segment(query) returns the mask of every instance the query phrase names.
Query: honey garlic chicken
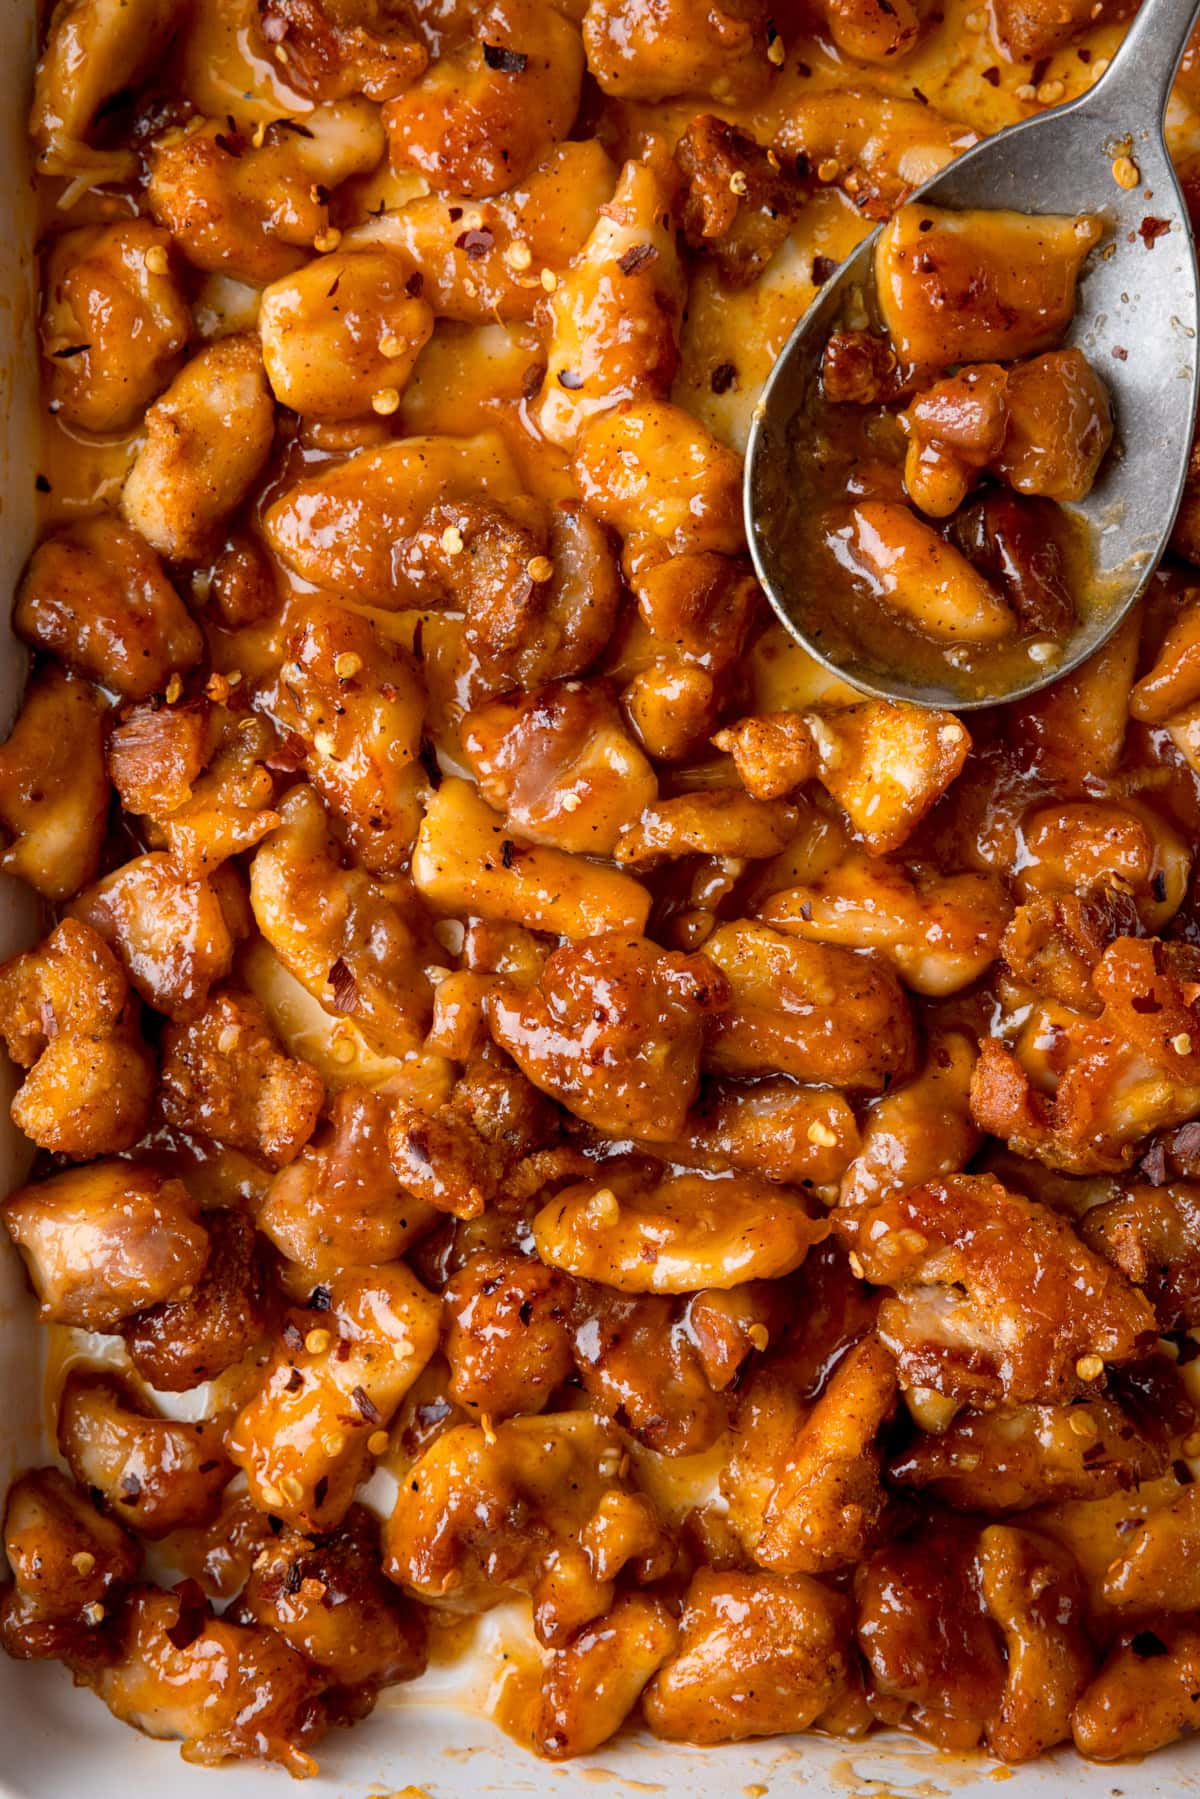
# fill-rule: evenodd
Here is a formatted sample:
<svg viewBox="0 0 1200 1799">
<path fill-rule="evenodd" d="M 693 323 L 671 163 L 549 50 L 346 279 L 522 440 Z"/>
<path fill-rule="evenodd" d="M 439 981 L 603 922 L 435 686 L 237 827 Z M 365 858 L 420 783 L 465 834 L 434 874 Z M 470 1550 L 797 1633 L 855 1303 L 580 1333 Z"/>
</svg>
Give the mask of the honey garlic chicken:
<svg viewBox="0 0 1200 1799">
<path fill-rule="evenodd" d="M 1015 1765 L 1051 1752 L 1117 1762 L 1200 1729 L 1200 1385 L 1200 451 L 1168 556 L 1118 634 L 1064 680 L 1008 709 L 959 709 L 995 668 L 1050 668 L 1095 600 L 1070 509 L 1096 495 L 1130 427 L 1109 405 L 1111 362 L 1141 349 L 1074 340 L 1078 285 L 1105 250 L 1101 218 L 943 212 L 911 195 L 978 137 L 1084 91 L 1111 60 L 1130 8 L 1115 0 L 948 0 L 944 12 L 898 0 L 59 0 L 44 19 L 29 128 L 37 201 L 37 447 L 9 462 L 14 628 L 30 677 L 0 749 L 0 868 L 33 891 L 0 961 L 0 1033 L 13 1067 L 5 1103 L 25 1140 L 0 1215 L 48 1345 L 47 1443 L 10 1471 L 0 1645 L 19 1661 L 61 1661 L 79 1696 L 200 1765 L 261 1761 L 311 1776 L 330 1730 L 364 1720 L 393 1785 L 453 1682 L 531 1754 L 561 1764 L 642 1729 L 668 1746 L 897 1731 Z M 798 599 L 836 665 L 849 638 L 940 683 L 940 705 L 873 700 L 802 651 L 774 619 L 746 542 L 742 457 L 766 376 L 813 296 L 876 223 L 878 307 L 850 305 L 827 337 L 812 407 L 795 422 L 795 502 L 812 539 Z M 1200 218 L 1200 78 L 1188 52 L 1170 113 L 1171 145 Z"/>
</svg>

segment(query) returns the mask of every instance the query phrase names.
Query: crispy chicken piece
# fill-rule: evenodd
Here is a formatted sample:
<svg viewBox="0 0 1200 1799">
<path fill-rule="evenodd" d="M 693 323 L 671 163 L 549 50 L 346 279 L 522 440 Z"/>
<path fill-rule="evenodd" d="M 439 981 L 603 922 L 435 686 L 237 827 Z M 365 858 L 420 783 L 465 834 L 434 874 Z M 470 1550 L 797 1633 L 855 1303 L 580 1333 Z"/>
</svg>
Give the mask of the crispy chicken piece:
<svg viewBox="0 0 1200 1799">
<path fill-rule="evenodd" d="M 693 118 L 676 147 L 675 157 L 686 184 L 682 210 L 682 228 L 689 247 L 713 255 L 725 286 L 742 289 L 757 281 L 788 236 L 792 223 L 806 197 L 806 185 L 793 170 L 784 169 L 774 151 L 762 147 L 756 139 L 711 113 Z"/>
<path fill-rule="evenodd" d="M 760 801 L 738 791 L 716 789 L 656 801 L 620 833 L 613 854 L 619 864 L 641 871 L 694 855 L 736 858 L 740 860 L 766 859 L 780 851 L 794 834 L 800 817 L 796 809 L 781 801 Z"/>
<path fill-rule="evenodd" d="M 581 433 L 573 468 L 584 503 L 596 518 L 625 537 L 642 532 L 661 539 L 674 553 L 711 552 L 736 557 L 745 546 L 741 506 L 741 461 L 683 409 L 666 400 L 638 399 L 595 417 Z"/>
<path fill-rule="evenodd" d="M 0 1033 L 13 1060 L 28 1071 L 12 1104 L 13 1121 L 40 1147 L 79 1161 L 128 1149 L 141 1137 L 149 1115 L 154 1082 L 154 1058 L 138 1031 L 137 1007 L 119 963 L 100 937 L 88 926 L 68 917 L 36 948 L 0 966 Z"/>
<path fill-rule="evenodd" d="M 59 1448 L 80 1485 L 101 1495 L 110 1511 L 145 1538 L 158 1539 L 181 1527 L 207 1524 L 217 1515 L 221 1493 L 235 1471 L 224 1449 L 225 1420 L 214 1418 L 184 1423 L 157 1414 L 122 1381 L 104 1374 L 75 1372 L 67 1377 L 59 1403 L 57 1433 Z"/>
<path fill-rule="evenodd" d="M 839 1734 L 862 1735 L 868 1722 L 852 1645 L 853 1609 L 847 1598 L 805 1575 L 723 1572 L 702 1567 L 694 1576 L 684 1602 L 679 1651 L 657 1674 L 644 1697 L 645 1720 L 656 1736 L 706 1745 L 803 1730 L 817 1723 Z"/>
<path fill-rule="evenodd" d="M 32 678 L 13 728 L 0 749 L 0 824 L 10 836 L 0 867 L 24 881 L 49 901 L 62 902 L 82 889 L 97 874 L 107 818 L 110 792 L 104 764 L 102 704 L 92 688 L 51 665 Z"/>
<path fill-rule="evenodd" d="M 672 1613 L 661 1599 L 648 1595 L 624 1594 L 604 1617 L 586 1626 L 570 1642 L 550 1653 L 541 1681 L 533 1731 L 533 1745 L 537 1753 L 555 1762 L 595 1750 L 620 1729 L 649 1680 L 676 1649 L 679 1631 Z"/>
<path fill-rule="evenodd" d="M 318 102 L 345 99 L 360 93 L 373 103 L 391 100 L 419 79 L 428 65 L 428 52 L 418 36 L 412 10 L 406 0 L 267 0 L 260 11 L 261 33 L 269 46 L 282 45 L 287 55 L 288 83 Z"/>
<path fill-rule="evenodd" d="M 548 960 L 536 987 L 524 993 L 505 986 L 489 995 L 488 1018 L 494 1037 L 539 1088 L 605 1133 L 668 1140 L 678 1134 L 697 1091 L 705 1020 L 724 1006 L 729 989 L 707 958 L 662 951 L 646 939 L 611 932 L 559 949 Z"/>
<path fill-rule="evenodd" d="M 1016 909 L 1000 943 L 1001 955 L 1016 980 L 1047 998 L 1076 1012 L 1099 1013 L 1102 1004 L 1091 979 L 1102 954 L 1118 938 L 1143 934 L 1136 901 L 1124 885 L 1114 885 L 1081 894 L 1051 892 L 1036 894 Z"/>
<path fill-rule="evenodd" d="M 550 1141 L 553 1129 L 552 1111 L 520 1070 L 491 1049 L 468 1066 L 449 1099 L 430 1115 L 400 1101 L 393 1110 L 388 1127 L 388 1151 L 395 1176 L 418 1202 L 463 1218 L 477 1217 L 495 1200 L 520 1162 Z"/>
<path fill-rule="evenodd" d="M 1148 1301 L 1078 1237 L 1070 1223 L 1044 1205 L 1007 1191 L 993 1176 L 956 1175 L 888 1196 L 867 1211 L 837 1212 L 834 1221 L 868 1279 L 896 1290 L 880 1307 L 879 1337 L 897 1358 L 902 1381 L 962 1399 L 988 1402 L 1060 1401 L 1084 1390 L 1103 1375 L 1105 1364 L 1129 1362 L 1143 1350 L 1155 1323 Z"/>
<path fill-rule="evenodd" d="M 1139 1614 L 1156 1611 L 1193 1612 L 1200 1607 L 1200 1563 L 1195 1552 L 1200 1544 L 1200 1492 L 1189 1484 L 1167 1505 L 1155 1508 L 1137 1527 L 1104 1575 L 1103 1598 L 1111 1605 Z"/>
<path fill-rule="evenodd" d="M 24 640 L 66 662 L 72 669 L 127 698 L 138 699 L 163 690 L 171 673 L 184 673 L 202 658 L 202 637 L 145 538 L 110 515 L 101 514 L 68 526 L 39 544 L 23 577 L 14 614 L 14 628 Z"/>
<path fill-rule="evenodd" d="M 107 102 L 123 92 L 135 90 L 154 69 L 182 21 L 173 0 L 139 0 L 124 6 L 117 0 L 59 0 L 50 17 L 46 42 L 37 66 L 30 131 L 38 152 L 38 170 L 51 175 L 88 174 L 92 181 L 127 180 L 136 174 L 136 155 L 130 150 L 94 149 L 88 141 Z"/>
<path fill-rule="evenodd" d="M 771 81 L 772 65 L 766 54 L 772 33 L 766 0 L 721 0 L 715 5 L 682 0 L 590 0 L 582 24 L 589 69 L 604 93 L 625 100 L 655 101 L 680 96 L 707 99 L 725 107 L 761 99 Z"/>
<path fill-rule="evenodd" d="M 702 1452 L 716 1442 L 729 1421 L 729 1404 L 709 1374 L 693 1322 L 700 1294 L 683 1303 L 664 1295 L 624 1293 L 578 1281 L 573 1306 L 573 1346 L 575 1365 L 594 1410 L 610 1417 L 656 1455 L 685 1456 Z M 738 1294 L 754 1291 L 748 1286 L 733 1290 Z"/>
<path fill-rule="evenodd" d="M 315 1128 L 324 1100 L 324 1084 L 315 1069 L 282 1053 L 261 1006 L 249 995 L 226 989 L 211 996 L 201 1016 L 184 1025 L 170 1025 L 164 1033 L 161 1100 L 165 1117 L 178 1128 L 208 1136 L 225 1145 L 243 1150 L 277 1168 L 295 1159 Z"/>
<path fill-rule="evenodd" d="M 569 1279 L 535 1260 L 509 1253 L 491 1254 L 483 1251 L 471 1256 L 445 1287 L 443 1296 L 447 1320 L 445 1353 L 450 1369 L 449 1395 L 469 1413 L 495 1419 L 543 1411 L 554 1389 L 565 1381 L 573 1369 L 570 1318 L 574 1289 Z"/>
<path fill-rule="evenodd" d="M 23 1255 L 41 1307 L 41 1320 L 99 1332 L 112 1331 L 138 1310 L 176 1295 L 200 1278 L 208 1255 L 210 1241 L 184 1184 L 138 1162 L 110 1160 L 58 1174 L 13 1193 L 3 1204 L 4 1224 Z"/>
<path fill-rule="evenodd" d="M 228 1209 L 207 1211 L 204 1216 L 210 1244 L 207 1262 L 190 1290 L 146 1308 L 125 1319 L 120 1328 L 130 1360 L 142 1379 L 159 1391 L 186 1392 L 212 1379 L 243 1360 L 261 1339 L 268 1327 L 265 1272 L 254 1225 L 240 1211 Z"/>
<path fill-rule="evenodd" d="M 99 1511 L 93 1501 L 56 1468 L 48 1467 L 24 1473 L 9 1487 L 4 1520 L 4 1546 L 14 1581 L 0 1602 L 0 1642 L 8 1654 L 23 1659 L 61 1659 L 74 1666 L 108 1655 L 113 1648 L 107 1632 L 102 1630 L 106 1615 L 138 1572 L 141 1557 L 138 1545 L 114 1519 Z"/>
<path fill-rule="evenodd" d="M 385 1528 L 385 1573 L 428 1603 L 457 1611 L 484 1611 L 512 1591 L 532 1595 L 535 1634 L 548 1647 L 561 1647 L 578 1629 L 607 1614 L 613 1602 L 615 1580 L 624 1571 L 640 1584 L 668 1572 L 675 1555 L 649 1501 L 621 1475 L 622 1447 L 616 1429 L 582 1411 L 508 1420 L 489 1431 L 473 1424 L 458 1424 L 439 1437 L 412 1465 Z"/>
<path fill-rule="evenodd" d="M 1138 1183 L 1114 1199 L 1088 1209 L 1079 1225 L 1082 1240 L 1121 1271 L 1129 1281 L 1141 1289 L 1153 1305 L 1159 1327 L 1164 1331 L 1187 1330 L 1200 1322 L 1200 1189 L 1186 1181 L 1158 1187 Z"/>
<path fill-rule="evenodd" d="M 924 1068 L 911 1080 L 891 1090 L 874 1102 L 862 1123 L 861 1150 L 850 1163 L 841 1182 L 840 1204 L 844 1208 L 870 1205 L 887 1194 L 940 1176 L 959 1173 L 970 1159 L 980 1140 L 970 1115 L 970 1084 L 977 1057 L 976 1043 L 963 1032 L 948 1030 L 930 1033 Z"/>
<path fill-rule="evenodd" d="M 1157 1616 L 1122 1631 L 1096 1676 L 1079 1699 L 1072 1715 L 1072 1731 L 1077 1750 L 1092 1760 L 1104 1762 L 1145 1755 L 1183 1737 L 1196 1728 L 1196 1703 L 1191 1695 L 1200 1689 L 1200 1628 L 1191 1620 Z"/>
<path fill-rule="evenodd" d="M 148 1004 L 178 1022 L 188 1022 L 202 1013 L 212 986 L 231 971 L 236 936 L 245 935 L 241 883 L 186 876 L 172 856 L 157 852 L 135 858 L 83 893 L 71 906 L 71 916 L 84 922 L 116 952 L 132 985 Z"/>
<path fill-rule="evenodd" d="M 749 1082 L 714 1080 L 704 1082 L 698 1100 L 685 1121 L 679 1146 L 671 1145 L 671 1158 L 718 1168 L 724 1164 L 789 1185 L 825 1186 L 839 1179 L 860 1149 L 859 1127 L 852 1109 L 845 1097 L 826 1088 L 803 1086 L 785 1076 Z"/>
<path fill-rule="evenodd" d="M 264 366 L 275 400 L 299 414 L 325 419 L 352 419 L 368 414 L 377 395 L 403 392 L 418 356 L 434 330 L 434 313 L 419 291 L 423 282 L 406 259 L 384 248 L 338 252 L 312 261 L 305 268 L 272 283 L 262 294 L 259 320 Z"/>
</svg>

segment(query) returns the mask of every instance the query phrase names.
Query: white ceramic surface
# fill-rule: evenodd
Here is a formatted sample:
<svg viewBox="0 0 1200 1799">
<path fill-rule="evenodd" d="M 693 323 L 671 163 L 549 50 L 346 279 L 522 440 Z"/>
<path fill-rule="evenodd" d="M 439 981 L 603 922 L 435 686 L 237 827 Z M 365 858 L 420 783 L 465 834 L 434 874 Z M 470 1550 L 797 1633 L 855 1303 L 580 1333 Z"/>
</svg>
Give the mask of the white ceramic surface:
<svg viewBox="0 0 1200 1799">
<path fill-rule="evenodd" d="M 802 1793 L 809 1799 L 1032 1799 L 1105 1799 L 1200 1795 L 1200 1738 L 1139 1767 L 1090 1768 L 1066 1752 L 1012 1774 L 981 1758 L 940 1758 L 911 1741 L 879 1738 L 859 1747 L 812 1737 L 704 1751 L 671 1748 L 653 1739 L 623 1740 L 564 1767 L 539 1764 L 462 1703 L 462 1693 L 434 1676 L 388 1696 L 366 1724 L 329 1738 L 319 1751 L 322 1773 L 302 1789 L 306 1799 L 365 1799 L 420 1787 L 433 1799 L 602 1793 L 633 1799 L 638 1795 L 687 1793 L 690 1799 L 757 1799 Z M 0 1654 L 0 1795 L 5 1799 L 131 1799 L 131 1795 L 188 1799 L 281 1799 L 292 1790 L 283 1772 L 236 1765 L 213 1773 L 183 1764 L 175 1744 L 151 1741 L 115 1722 L 91 1695 L 75 1690 L 60 1668 L 13 1663 Z M 33 212 L 23 131 L 33 39 L 34 0 L 0 0 L 0 265 L 5 271 L 0 311 L 0 612 L 6 621 L 9 595 L 30 546 L 33 514 L 35 370 L 32 299 Z M 16 1256 L 0 1250 L 0 1475 L 47 1457 L 40 1434 L 41 1374 L 33 1313 Z M 29 940 L 37 913 L 28 896 L 0 878 L 0 957 Z M 17 706 L 25 659 L 1 622 L 0 717 L 6 726 Z M 20 1177 L 22 1153 L 0 1104 L 0 1191 Z"/>
</svg>

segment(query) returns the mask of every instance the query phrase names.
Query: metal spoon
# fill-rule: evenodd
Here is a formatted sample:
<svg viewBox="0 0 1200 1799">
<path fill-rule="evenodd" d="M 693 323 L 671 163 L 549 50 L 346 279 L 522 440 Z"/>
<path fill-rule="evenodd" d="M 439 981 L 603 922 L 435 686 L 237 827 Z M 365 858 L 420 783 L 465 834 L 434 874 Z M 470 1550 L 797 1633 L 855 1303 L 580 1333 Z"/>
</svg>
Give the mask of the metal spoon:
<svg viewBox="0 0 1200 1799">
<path fill-rule="evenodd" d="M 1115 443 L 1088 498 L 1070 510 L 1084 521 L 1102 603 L 1086 614 L 1052 666 L 1035 667 L 1003 690 L 964 697 L 958 687 L 861 664 L 851 651 L 839 662 L 809 636 L 794 602 L 798 580 L 793 545 L 806 520 L 787 504 L 793 442 L 803 429 L 803 405 L 818 377 L 823 346 L 855 290 L 872 293 L 876 229 L 826 283 L 790 337 L 764 387 L 747 444 L 744 493 L 747 534 L 759 578 L 779 618 L 804 648 L 833 673 L 871 694 L 963 710 L 1028 696 L 1068 673 L 1107 639 L 1143 592 L 1166 545 L 1181 500 L 1196 416 L 1200 365 L 1200 303 L 1192 229 L 1163 135 L 1162 121 L 1175 72 L 1200 11 L 1200 0 L 1144 0 L 1112 64 L 1089 93 L 1005 130 L 968 150 L 912 196 L 948 209 L 1010 209 L 1026 213 L 1101 214 L 1109 234 L 1084 271 L 1075 319 L 1065 341 L 1085 353 L 1111 389 L 1116 422 Z M 1136 164 L 1141 180 L 1132 191 L 1117 185 L 1112 163 L 1124 150 Z M 1147 217 L 1158 221 L 1148 238 L 1140 229 Z"/>
</svg>

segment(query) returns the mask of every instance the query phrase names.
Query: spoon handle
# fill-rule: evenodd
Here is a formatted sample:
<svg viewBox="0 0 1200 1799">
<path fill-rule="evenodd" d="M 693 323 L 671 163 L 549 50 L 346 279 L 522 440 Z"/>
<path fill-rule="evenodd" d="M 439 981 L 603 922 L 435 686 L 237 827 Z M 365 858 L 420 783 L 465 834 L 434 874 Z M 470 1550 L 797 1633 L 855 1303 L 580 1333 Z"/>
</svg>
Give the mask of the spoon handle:
<svg viewBox="0 0 1200 1799">
<path fill-rule="evenodd" d="M 1087 107 L 1121 121 L 1153 130 L 1162 123 L 1175 74 L 1200 13 L 1200 0 L 1143 0 L 1111 65 L 1086 98 Z"/>
</svg>

